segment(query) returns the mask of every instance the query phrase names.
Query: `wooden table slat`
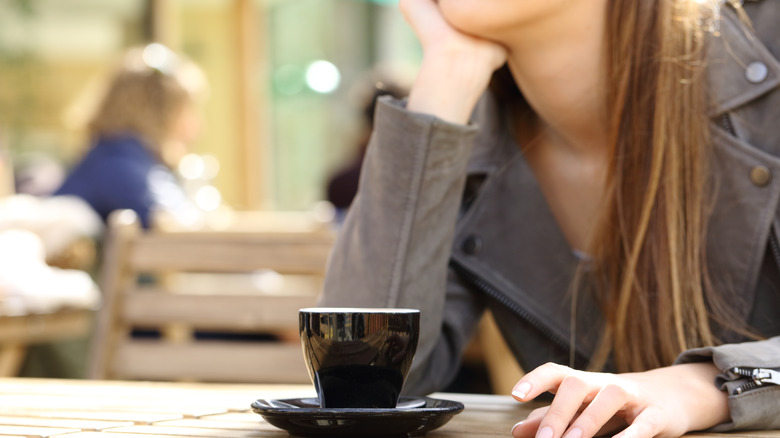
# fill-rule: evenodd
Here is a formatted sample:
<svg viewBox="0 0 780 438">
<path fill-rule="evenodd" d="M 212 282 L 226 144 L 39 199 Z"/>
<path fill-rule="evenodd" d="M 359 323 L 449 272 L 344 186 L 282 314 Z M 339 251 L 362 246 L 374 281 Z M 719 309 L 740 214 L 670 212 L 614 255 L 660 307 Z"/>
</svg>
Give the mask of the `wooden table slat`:
<svg viewBox="0 0 780 438">
<path fill-rule="evenodd" d="M 238 430 L 207 428 L 185 427 L 149 426 L 132 426 L 113 429 L 110 432 L 119 432 L 141 434 L 151 434 L 197 437 L 226 438 L 241 438 L 258 437 L 257 433 L 261 426 L 258 424 L 257 428 L 253 430 Z M 275 430 L 280 432 L 280 436 L 290 436 L 285 432 L 275 428 Z"/>
<path fill-rule="evenodd" d="M 168 421 L 155 423 L 154 426 L 171 427 L 211 428 L 216 429 L 244 430 L 249 431 L 256 431 L 261 425 L 261 423 L 265 423 L 261 416 L 255 414 L 255 418 L 254 421 L 226 421 L 199 419 L 189 419 Z"/>
<path fill-rule="evenodd" d="M 66 435 L 61 438 L 171 438 L 171 435 L 143 435 L 139 436 L 138 434 L 132 433 L 103 432 L 86 431 L 88 432 L 80 432 Z"/>
<path fill-rule="evenodd" d="M 213 401 L 204 400 L 201 407 L 191 399 L 186 403 L 176 403 L 176 399 L 163 400 L 159 399 L 99 399 L 76 396 L 69 397 L 62 395 L 49 396 L 41 395 L 28 396 L 19 394 L 11 395 L 0 394 L 0 406 L 34 407 L 40 409 L 56 409 L 71 406 L 77 406 L 89 410 L 106 410 L 174 414 L 197 418 L 202 416 L 228 412 L 227 407 L 215 405 Z M 250 406 L 247 401 L 244 406 Z"/>
<path fill-rule="evenodd" d="M 217 414 L 208 416 L 204 416 L 199 419 L 203 420 L 215 421 L 236 422 L 264 421 L 261 416 L 253 412 L 231 412 L 233 413 L 221 414 Z"/>
<path fill-rule="evenodd" d="M 22 426 L 72 429 L 98 431 L 110 428 L 135 425 L 133 422 L 123 421 L 100 421 L 80 419 L 63 419 L 40 417 L 16 417 L 0 416 L 0 427 L 5 426 Z"/>
<path fill-rule="evenodd" d="M 44 438 L 81 431 L 79 429 L 67 428 L 54 428 L 30 426 L 10 426 L 0 425 L 0 435 L 10 435 L 23 436 L 33 438 Z"/>
<path fill-rule="evenodd" d="M 135 424 L 148 425 L 162 421 L 183 419 L 183 416 L 179 414 L 169 414 L 143 412 L 82 410 L 51 409 L 43 410 L 26 407 L 14 407 L 0 406 L 0 415 L 25 418 L 32 417 L 97 421 L 129 422 Z M 214 414 L 217 415 L 231 415 L 229 414 Z M 212 416 L 205 416 L 209 418 Z"/>
</svg>

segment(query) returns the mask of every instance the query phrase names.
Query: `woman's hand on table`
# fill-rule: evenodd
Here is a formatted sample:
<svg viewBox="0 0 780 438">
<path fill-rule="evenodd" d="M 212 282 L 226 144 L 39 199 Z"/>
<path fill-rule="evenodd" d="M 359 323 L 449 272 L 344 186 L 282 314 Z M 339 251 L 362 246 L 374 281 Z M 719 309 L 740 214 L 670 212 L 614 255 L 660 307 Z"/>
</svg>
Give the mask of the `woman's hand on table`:
<svg viewBox="0 0 780 438">
<path fill-rule="evenodd" d="M 513 396 L 520 401 L 529 401 L 547 391 L 556 394 L 550 406 L 535 410 L 528 417 L 513 428 L 512 435 L 516 438 L 587 438 L 599 435 L 613 435 L 618 438 L 677 437 L 689 431 L 702 430 L 730 420 L 726 393 L 718 390 L 714 383 L 718 370 L 712 363 L 694 363 L 673 366 L 637 373 L 609 374 L 578 371 L 558 364 L 546 364 L 525 375 L 514 387 Z"/>
<path fill-rule="evenodd" d="M 466 123 L 478 99 L 487 87 L 493 72 L 506 62 L 506 50 L 499 44 L 462 33 L 451 26 L 441 14 L 436 0 L 400 0 L 400 9 L 420 40 L 423 50 L 423 58 L 418 76 L 410 92 L 407 108 L 413 111 L 430 114 L 454 123 Z"/>
</svg>

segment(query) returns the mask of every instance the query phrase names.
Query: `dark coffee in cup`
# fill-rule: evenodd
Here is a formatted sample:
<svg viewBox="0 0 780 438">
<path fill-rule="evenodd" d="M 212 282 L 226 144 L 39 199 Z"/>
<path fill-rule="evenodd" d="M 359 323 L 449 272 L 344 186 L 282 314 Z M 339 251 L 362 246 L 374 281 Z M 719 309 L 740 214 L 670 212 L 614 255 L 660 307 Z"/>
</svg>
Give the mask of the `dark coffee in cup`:
<svg viewBox="0 0 780 438">
<path fill-rule="evenodd" d="M 419 310 L 410 309 L 352 308 L 308 308 L 299 310 L 300 334 L 304 357 L 311 378 L 318 394 L 321 408 L 394 408 L 396 404 L 413 359 L 419 336 Z"/>
</svg>

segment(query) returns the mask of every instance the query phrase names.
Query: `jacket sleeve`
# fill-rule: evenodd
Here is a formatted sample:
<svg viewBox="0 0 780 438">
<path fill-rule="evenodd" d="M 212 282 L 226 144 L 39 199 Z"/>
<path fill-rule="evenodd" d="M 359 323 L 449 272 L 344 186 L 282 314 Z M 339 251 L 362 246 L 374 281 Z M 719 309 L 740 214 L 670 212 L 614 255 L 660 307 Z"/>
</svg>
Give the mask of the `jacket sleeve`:
<svg viewBox="0 0 780 438">
<path fill-rule="evenodd" d="M 749 369 L 759 368 L 776 371 L 775 376 L 780 377 L 780 337 L 774 337 L 767 340 L 693 349 L 682 353 L 675 363 L 711 361 L 722 371 L 715 383 L 720 389 L 727 392 L 732 422 L 719 425 L 710 430 L 720 432 L 739 429 L 780 429 L 780 380 L 774 384 L 767 382 L 759 386 L 747 385 L 754 379 L 738 374 L 734 368 Z M 744 389 L 738 392 L 737 388 Z"/>
<path fill-rule="evenodd" d="M 341 229 L 330 258 L 320 305 L 327 306 L 416 308 L 421 310 L 421 332 L 413 364 L 403 393 L 420 395 L 442 389 L 457 370 L 461 351 L 478 319 L 481 309 L 472 302 L 475 298 L 458 286 L 447 270 L 457 215 L 465 182 L 467 163 L 477 130 L 474 126 L 456 125 L 425 115 L 406 111 L 400 102 L 382 97 L 377 106 L 375 126 L 363 165 L 358 192 Z M 450 283 L 450 297 L 444 300 Z M 445 312 L 453 322 L 445 322 Z"/>
</svg>

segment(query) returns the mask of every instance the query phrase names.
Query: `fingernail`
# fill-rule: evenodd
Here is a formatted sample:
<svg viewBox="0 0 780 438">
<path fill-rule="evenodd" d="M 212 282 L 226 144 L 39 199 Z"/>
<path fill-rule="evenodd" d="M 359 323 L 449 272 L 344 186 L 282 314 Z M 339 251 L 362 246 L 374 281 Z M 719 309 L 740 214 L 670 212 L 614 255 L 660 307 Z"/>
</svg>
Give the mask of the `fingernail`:
<svg viewBox="0 0 780 438">
<path fill-rule="evenodd" d="M 562 438 L 581 438 L 583 433 L 581 429 L 577 427 L 570 429 L 570 431 Z"/>
<path fill-rule="evenodd" d="M 514 396 L 520 399 L 525 399 L 527 395 L 530 391 L 531 387 L 530 383 L 527 382 L 523 382 L 513 389 L 512 394 Z"/>
<path fill-rule="evenodd" d="M 523 424 L 523 421 L 519 421 L 521 422 L 516 423 L 512 428 L 510 433 L 513 433 L 515 430 L 517 428 Z"/>
<path fill-rule="evenodd" d="M 553 436 L 553 431 L 551 427 L 547 426 L 546 426 L 541 429 L 537 432 L 536 438 L 552 438 Z"/>
</svg>

